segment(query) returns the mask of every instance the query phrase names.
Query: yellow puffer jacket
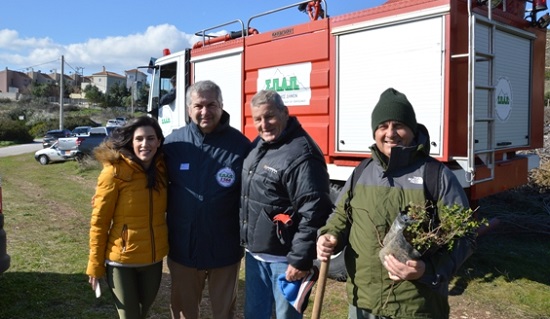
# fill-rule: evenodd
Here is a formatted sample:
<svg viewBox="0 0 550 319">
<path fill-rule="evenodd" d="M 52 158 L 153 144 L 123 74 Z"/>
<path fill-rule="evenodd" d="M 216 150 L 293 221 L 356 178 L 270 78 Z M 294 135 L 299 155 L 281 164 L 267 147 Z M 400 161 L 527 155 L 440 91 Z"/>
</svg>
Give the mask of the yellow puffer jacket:
<svg viewBox="0 0 550 319">
<path fill-rule="evenodd" d="M 99 176 L 96 191 L 93 202 L 90 233 L 90 254 L 86 273 L 90 276 L 98 278 L 105 276 L 105 260 L 109 260 L 123 264 L 148 264 L 160 261 L 168 254 L 167 228 L 165 215 L 167 203 L 166 174 L 166 168 L 161 155 L 155 163 L 158 169 L 158 175 L 164 182 L 159 185 L 158 189 L 150 189 L 146 187 L 147 179 L 145 172 L 140 165 L 119 152 L 103 147 L 96 155 L 97 159 L 103 163 L 103 168 Z"/>
</svg>

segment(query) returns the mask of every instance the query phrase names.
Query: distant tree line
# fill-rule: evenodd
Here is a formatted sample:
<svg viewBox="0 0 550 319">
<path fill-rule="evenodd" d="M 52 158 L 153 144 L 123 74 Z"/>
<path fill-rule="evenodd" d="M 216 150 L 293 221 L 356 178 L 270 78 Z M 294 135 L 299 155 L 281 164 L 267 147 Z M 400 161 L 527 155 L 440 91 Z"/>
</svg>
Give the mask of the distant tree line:
<svg viewBox="0 0 550 319">
<path fill-rule="evenodd" d="M 96 104 L 102 107 L 125 106 L 132 106 L 132 92 L 125 87 L 127 86 L 116 83 L 110 88 L 108 93 L 106 95 L 95 86 L 89 84 L 83 91 L 88 101 Z M 41 84 L 34 84 L 31 89 L 31 99 L 43 99 L 53 97 L 59 97 L 59 87 L 57 84 L 49 83 L 45 83 Z M 136 93 L 134 104 L 137 107 L 146 107 L 149 88 L 148 83 L 140 87 Z M 69 85 L 64 86 L 63 98 L 69 98 L 71 93 L 78 93 L 77 88 Z"/>
<path fill-rule="evenodd" d="M 125 106 L 132 106 L 132 92 L 126 88 L 126 86 L 116 83 L 110 88 L 108 93 L 105 94 L 99 90 L 96 86 L 88 85 L 84 90 L 85 95 L 87 100 L 92 103 L 96 103 L 102 107 Z M 145 107 L 147 104 L 147 100 L 149 91 L 149 87 L 147 84 L 140 87 L 138 90 L 134 106 L 141 107 Z"/>
</svg>

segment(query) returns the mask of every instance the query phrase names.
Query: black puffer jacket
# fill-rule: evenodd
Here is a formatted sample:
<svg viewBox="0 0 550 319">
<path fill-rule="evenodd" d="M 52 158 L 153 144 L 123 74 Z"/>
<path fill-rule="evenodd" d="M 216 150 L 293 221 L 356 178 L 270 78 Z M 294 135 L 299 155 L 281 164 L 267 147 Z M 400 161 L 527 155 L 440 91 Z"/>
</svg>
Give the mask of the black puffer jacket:
<svg viewBox="0 0 550 319">
<path fill-rule="evenodd" d="M 254 148 L 246 158 L 243 165 L 240 221 L 241 231 L 241 244 L 253 253 L 264 253 L 287 257 L 288 263 L 300 270 L 310 269 L 316 256 L 315 245 L 318 228 L 324 225 L 333 208 L 329 195 L 329 179 L 323 155 L 317 145 L 305 131 L 295 117 L 290 117 L 286 129 L 278 139 L 270 143 L 265 142 L 259 138 L 254 141 Z M 285 212 L 291 215 L 292 225 L 285 227 L 280 223 L 273 223 L 274 216 Z"/>
</svg>

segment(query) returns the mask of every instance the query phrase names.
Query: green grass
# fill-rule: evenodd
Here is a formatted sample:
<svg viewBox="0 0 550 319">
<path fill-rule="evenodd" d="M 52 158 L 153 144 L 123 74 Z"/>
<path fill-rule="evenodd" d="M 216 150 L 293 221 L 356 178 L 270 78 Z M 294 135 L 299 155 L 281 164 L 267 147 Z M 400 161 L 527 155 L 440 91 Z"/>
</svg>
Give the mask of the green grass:
<svg viewBox="0 0 550 319">
<path fill-rule="evenodd" d="M 36 162 L 31 154 L 3 158 L 0 162 L 0 176 L 2 176 L 3 206 L 5 217 L 5 228 L 8 235 L 8 252 L 12 258 L 11 267 L 0 279 L 0 318 L 113 318 L 116 314 L 109 295 L 96 300 L 87 283 L 87 277 L 84 273 L 86 265 L 88 249 L 87 240 L 89 227 L 90 199 L 93 194 L 98 170 L 80 171 L 77 162 L 68 162 L 43 166 Z"/>
<path fill-rule="evenodd" d="M 550 318 L 550 279 L 548 267 L 550 263 L 550 253 L 548 237 L 530 236 L 515 236 L 494 234 L 479 239 L 477 252 L 463 265 L 460 272 L 455 278 L 454 291 L 462 291 L 472 299 L 484 303 L 492 304 L 494 308 L 503 314 L 507 313 L 512 314 L 516 318 Z"/>
<path fill-rule="evenodd" d="M 4 147 L 8 146 L 15 145 L 15 142 L 9 141 L 0 141 L 0 147 Z"/>
<path fill-rule="evenodd" d="M 87 282 L 85 271 L 88 255 L 88 242 L 89 220 L 91 210 L 90 199 L 93 194 L 99 169 L 93 162 L 81 167 L 75 161 L 43 166 L 36 162 L 31 154 L 0 158 L 5 224 L 8 241 L 8 251 L 12 258 L 11 268 L 0 277 L 0 319 L 49 318 L 116 318 L 117 314 L 110 294 L 104 284 L 102 298 L 96 299 Z M 478 250 L 463 266 L 453 282 L 451 298 L 462 298 L 472 304 L 492 310 L 490 318 L 550 318 L 550 253 L 549 234 L 535 227 L 542 225 L 550 225 L 550 216 L 538 198 L 526 196 L 512 191 L 480 202 L 482 217 L 499 217 L 505 227 L 479 239 Z M 328 280 L 323 307 L 323 318 L 347 319 L 347 306 L 344 284 Z M 165 272 L 157 300 L 150 314 L 150 318 L 169 318 L 169 273 Z M 238 318 L 242 318 L 243 288 L 244 273 L 241 271 L 238 305 Z M 201 308 L 205 311 L 203 318 L 209 318 L 206 297 Z M 314 295 L 313 293 L 305 317 L 310 318 Z M 524 226 L 527 230 L 520 232 L 514 231 L 514 226 Z"/>
</svg>

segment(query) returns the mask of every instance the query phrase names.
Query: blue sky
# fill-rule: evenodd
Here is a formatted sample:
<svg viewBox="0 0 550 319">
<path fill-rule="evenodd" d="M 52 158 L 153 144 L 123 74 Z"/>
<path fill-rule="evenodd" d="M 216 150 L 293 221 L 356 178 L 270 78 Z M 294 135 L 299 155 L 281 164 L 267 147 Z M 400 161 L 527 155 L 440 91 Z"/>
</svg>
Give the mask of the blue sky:
<svg viewBox="0 0 550 319">
<path fill-rule="evenodd" d="M 194 34 L 203 29 L 239 19 L 246 24 L 249 18 L 258 14 L 300 2 L 299 0 L 274 1 L 260 0 L 215 0 L 203 1 L 189 0 L 185 1 L 177 0 L 149 1 L 137 0 L 51 1 L 26 0 L 23 7 L 18 1 L 10 1 L 2 5 L 2 14 L 0 18 L 0 67 L 24 72 L 31 69 L 49 74 L 53 69 L 60 73 L 60 58 L 62 54 L 65 59 L 65 74 L 71 74 L 82 68 L 85 75 L 101 72 L 103 65 L 109 71 L 124 74 L 123 72 L 148 63 L 150 57 L 161 56 L 163 48 L 168 47 L 173 52 L 189 47 L 196 41 Z M 262 32 L 308 21 L 308 17 L 294 7 L 271 15 L 257 18 L 252 21 L 251 26 Z M 334 16 L 383 4 L 386 0 L 328 0 L 328 14 Z M 234 24 L 226 27 L 228 31 L 235 31 L 238 25 Z"/>
</svg>

